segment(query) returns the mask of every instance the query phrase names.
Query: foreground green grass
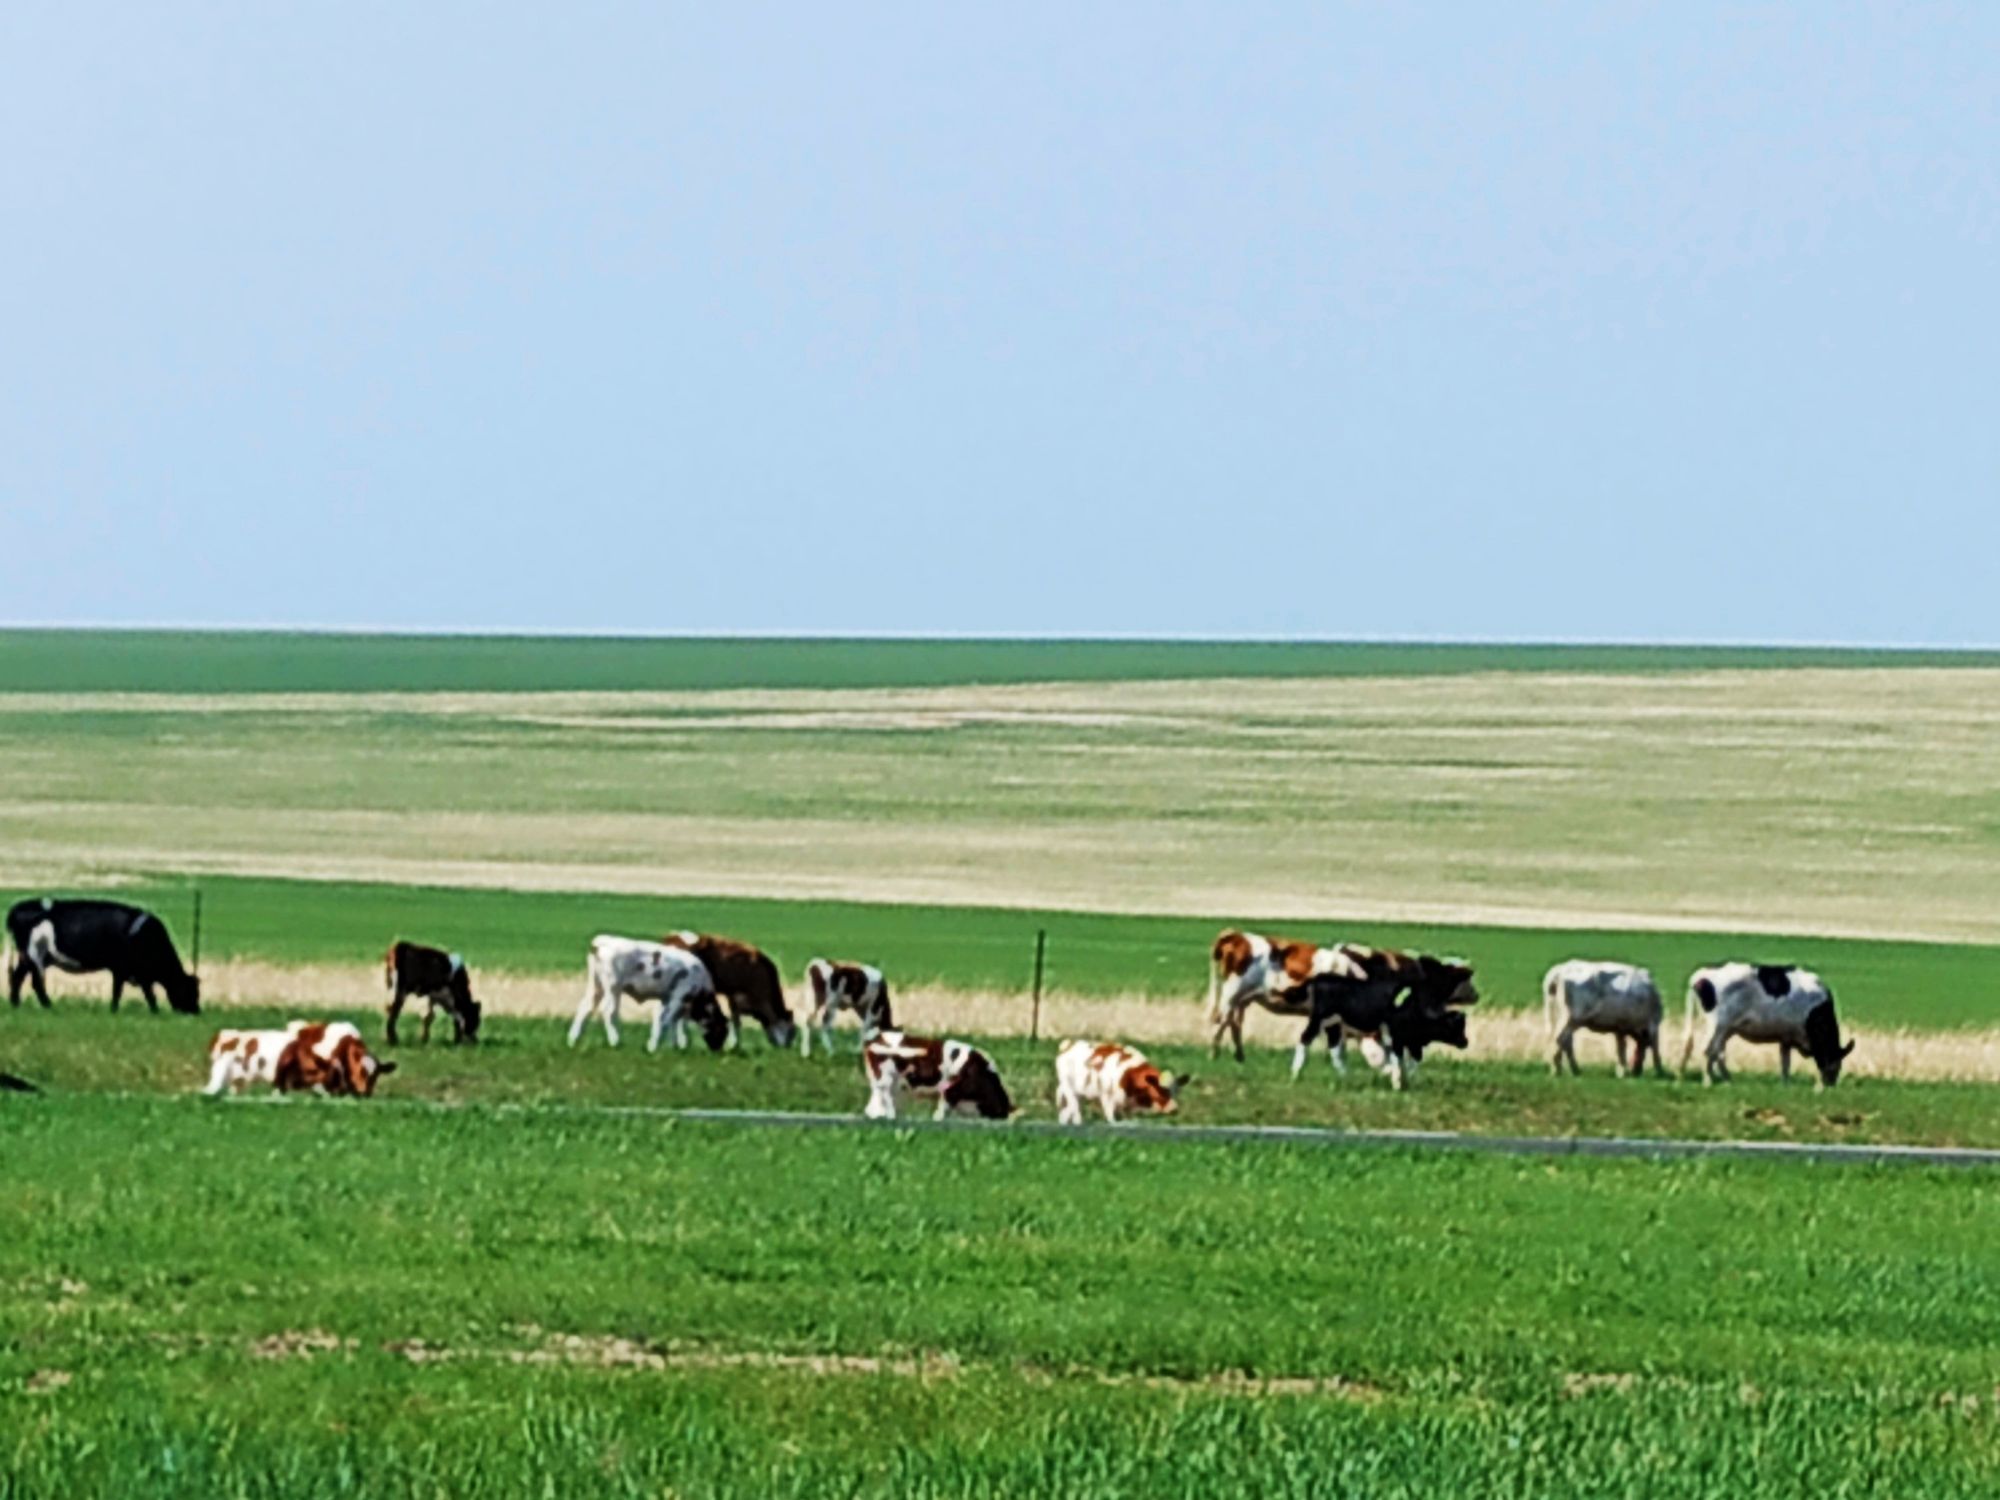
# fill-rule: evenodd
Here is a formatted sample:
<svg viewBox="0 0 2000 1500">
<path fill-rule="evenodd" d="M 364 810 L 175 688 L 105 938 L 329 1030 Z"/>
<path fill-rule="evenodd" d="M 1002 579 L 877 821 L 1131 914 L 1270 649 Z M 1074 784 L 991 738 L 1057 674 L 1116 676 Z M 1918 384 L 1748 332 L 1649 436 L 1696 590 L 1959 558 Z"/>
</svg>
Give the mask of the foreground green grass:
<svg viewBox="0 0 2000 1500">
<path fill-rule="evenodd" d="M 1205 991 L 1208 948 L 1221 924 L 1214 919 L 845 902 L 607 895 L 215 877 L 202 880 L 204 954 L 294 964 L 375 964 L 393 937 L 408 937 L 461 951 L 476 970 L 580 975 L 589 938 L 602 931 L 649 937 L 686 926 L 755 940 L 779 961 L 786 986 L 794 988 L 811 956 L 851 957 L 880 964 L 899 989 L 947 988 L 1020 993 L 1025 1016 L 1037 929 L 1048 931 L 1047 985 L 1079 995 L 1143 994 L 1193 1007 Z M 1650 965 L 1660 981 L 1677 1031 L 1686 976 L 1693 968 L 1731 958 L 1802 963 L 1826 975 L 1851 1026 L 1935 1029 L 2000 1025 L 2000 951 L 1987 946 L 1787 937 L 1376 923 L 1305 923 L 1231 918 L 1264 931 L 1459 954 L 1476 963 L 1485 1005 L 1539 1008 L 1541 978 L 1550 964 L 1576 956 L 1611 957 Z M 156 879 L 121 888 L 120 896 L 158 910 L 186 945 L 195 888 L 188 881 Z M 109 992 L 102 977 L 61 983 L 92 996 Z"/>
<path fill-rule="evenodd" d="M 992 1132 L 807 1134 L 553 1113 L 432 1112 L 387 1105 L 51 1097 L 0 1101 L 0 1492 L 10 1495 L 595 1494 L 888 1495 L 1194 1493 L 1429 1495 L 1990 1495 L 2000 1483 L 1992 1350 L 2000 1343 L 2000 1199 L 1965 1172 L 1493 1159 L 1201 1146 Z"/>
<path fill-rule="evenodd" d="M 1181 1114 L 1168 1124 L 1269 1124 L 1365 1129 L 1449 1130 L 1488 1135 L 1598 1136 L 1911 1144 L 2000 1148 L 2000 1114 L 1991 1085 L 1849 1079 L 1832 1092 L 1747 1072 L 1725 1088 L 1654 1079 L 1620 1080 L 1603 1066 L 1578 1079 L 1555 1080 L 1539 1065 L 1466 1061 L 1447 1055 L 1427 1063 L 1417 1085 L 1397 1095 L 1353 1053 L 1350 1077 L 1337 1081 L 1319 1058 L 1297 1083 L 1290 1081 L 1288 1053 L 1256 1049 L 1245 1064 L 1210 1059 L 1198 1048 L 1148 1046 L 1148 1055 L 1167 1068 L 1194 1076 Z M 650 1006 L 643 1015 L 628 1007 L 624 1046 L 610 1050 L 595 1023 L 577 1049 L 567 1047 L 563 1020 L 493 1018 L 477 1048 L 408 1045 L 392 1052 L 400 1070 L 383 1084 L 385 1101 L 486 1105 L 630 1106 L 859 1113 L 866 1098 L 852 1030 L 842 1031 L 835 1059 L 775 1053 L 754 1030 L 739 1053 L 644 1052 Z M 50 1013 L 28 1010 L 0 1017 L 0 1064 L 57 1094 L 120 1092 L 187 1094 L 205 1083 L 207 1040 L 216 1024 L 282 1026 L 296 1011 L 235 1010 L 199 1020 L 69 1007 Z M 1027 1118 L 1053 1119 L 1053 1039 L 983 1038 Z M 352 1012 L 366 1036 L 380 1040 L 379 1012 Z"/>
<path fill-rule="evenodd" d="M 2000 665 L 2000 653 L 1779 648 L 1280 642 L 559 637 L 98 630 L 0 630 L 0 691 L 256 692 L 657 690 L 750 687 L 904 687 L 983 683 L 1241 677 L 1401 676 L 1496 671 L 1644 672 L 1757 668 Z"/>
</svg>

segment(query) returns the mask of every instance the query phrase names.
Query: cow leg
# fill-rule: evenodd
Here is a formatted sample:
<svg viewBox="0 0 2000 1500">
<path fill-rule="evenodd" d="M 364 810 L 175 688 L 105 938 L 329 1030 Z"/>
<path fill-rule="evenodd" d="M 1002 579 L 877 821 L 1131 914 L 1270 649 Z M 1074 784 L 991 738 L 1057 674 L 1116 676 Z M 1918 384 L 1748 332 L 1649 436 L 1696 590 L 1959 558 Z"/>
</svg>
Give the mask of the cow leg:
<svg viewBox="0 0 2000 1500">
<path fill-rule="evenodd" d="M 885 1075 L 878 1078 L 871 1083 L 870 1096 L 864 1112 L 866 1118 L 894 1120 L 897 1116 L 895 1097 L 896 1085 L 893 1076 L 887 1074 L 885 1064 Z"/>
<path fill-rule="evenodd" d="M 670 1025 L 678 1027 L 680 1007 L 677 1002 L 662 998 L 653 1021 L 647 1051 L 655 1054 L 660 1047 L 664 1034 Z M 685 1047 L 684 1035 L 679 1038 L 680 1045 Z"/>
<path fill-rule="evenodd" d="M 568 1034 L 568 1043 L 572 1048 L 577 1044 L 592 1012 L 596 1008 L 598 1001 L 595 995 L 587 993 L 580 1002 Z"/>
<path fill-rule="evenodd" d="M 399 1045 L 397 1030 L 398 1021 L 407 999 L 407 994 L 399 984 L 394 993 L 387 1007 L 385 1033 L 386 1044 L 390 1046 Z"/>
<path fill-rule="evenodd" d="M 599 1009 L 608 1044 L 614 1047 L 619 1045 L 618 1025 L 622 999 L 621 992 L 613 986 L 606 989 L 599 1004 Z"/>
<path fill-rule="evenodd" d="M 1295 1082 L 1304 1067 L 1311 1045 L 1325 1026 L 1325 1017 L 1316 1008 L 1310 1016 L 1295 1048 L 1289 1077 Z"/>
<path fill-rule="evenodd" d="M 150 1012 L 158 1014 L 158 1006 L 153 983 L 146 981 L 140 981 L 137 986 L 146 1002 Z"/>
<path fill-rule="evenodd" d="M 1567 1024 L 1557 1034 L 1554 1040 L 1554 1049 L 1551 1061 L 1552 1072 L 1557 1076 L 1562 1076 L 1565 1058 L 1570 1055 L 1573 1042 L 1573 1025 Z M 1570 1066 L 1574 1067 L 1573 1055 Z"/>
<path fill-rule="evenodd" d="M 206 1095 L 213 1096 L 221 1094 L 229 1085 L 235 1062 L 234 1056 L 226 1053 L 216 1057 L 212 1064 L 209 1080 L 202 1092 Z"/>
<path fill-rule="evenodd" d="M 420 1044 L 428 1045 L 437 1005 L 437 1000 L 435 995 L 426 996 L 426 1007 L 420 1027 Z"/>
<path fill-rule="evenodd" d="M 1705 1083 L 1724 1082 L 1729 1081 L 1729 1075 L 1724 1056 L 1727 1038 L 1719 1034 L 1711 1039 L 1705 1051 Z"/>
<path fill-rule="evenodd" d="M 1668 1074 L 1664 1066 L 1660 1045 L 1660 1028 L 1655 1024 L 1648 1032 L 1646 1040 L 1651 1050 L 1655 1076 L 1664 1079 Z M 1643 1069 L 1644 1061 L 1642 1053 L 1638 1066 Z"/>
<path fill-rule="evenodd" d="M 1115 1097 L 1111 1091 L 1107 1090 L 1100 1095 L 1099 1100 L 1106 1124 L 1117 1124 L 1117 1105 Z"/>
<path fill-rule="evenodd" d="M 1347 1073 L 1347 1038 L 1344 1025 L 1336 1019 L 1328 1025 L 1326 1037 L 1329 1062 L 1337 1075 L 1344 1079 Z"/>
<path fill-rule="evenodd" d="M 1615 1070 L 1616 1076 L 1623 1077 L 1631 1076 L 1628 1062 L 1628 1037 L 1623 1031 L 1614 1033 Z"/>
<path fill-rule="evenodd" d="M 1081 1101 L 1077 1096 L 1059 1085 L 1057 1093 L 1057 1119 L 1059 1124 L 1070 1125 L 1078 1125 L 1082 1124 Z"/>
<path fill-rule="evenodd" d="M 1400 1092 L 1406 1087 L 1406 1067 L 1401 1047 L 1392 1045 L 1388 1049 L 1387 1069 L 1394 1090 Z"/>
</svg>

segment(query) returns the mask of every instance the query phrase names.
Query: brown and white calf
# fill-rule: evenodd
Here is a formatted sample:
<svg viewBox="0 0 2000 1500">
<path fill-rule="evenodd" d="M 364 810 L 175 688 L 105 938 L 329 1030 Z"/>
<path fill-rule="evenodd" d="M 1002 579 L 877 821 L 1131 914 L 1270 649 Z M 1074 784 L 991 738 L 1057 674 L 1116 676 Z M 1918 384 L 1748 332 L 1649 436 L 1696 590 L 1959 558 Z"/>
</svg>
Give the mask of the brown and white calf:
<svg viewBox="0 0 2000 1500">
<path fill-rule="evenodd" d="M 476 1043 L 482 1010 L 471 994 L 468 971 L 460 955 L 398 939 L 388 950 L 385 959 L 385 987 L 391 991 L 385 1030 L 387 1045 L 398 1045 L 397 1024 L 406 1001 L 414 995 L 427 1001 L 419 1038 L 427 1045 L 435 1012 L 442 1006 L 453 1022 L 454 1043 Z"/>
<path fill-rule="evenodd" d="M 1207 1018 L 1214 1029 L 1210 1056 L 1218 1055 L 1224 1035 L 1232 1036 L 1235 1059 L 1244 1060 L 1242 1033 L 1245 1013 L 1253 1003 L 1285 1016 L 1309 1014 L 1299 990 L 1307 981 L 1322 975 L 1354 975 L 1343 949 L 1230 929 L 1222 932 L 1211 947 Z M 1335 1051 L 1336 1062 L 1344 1069 L 1344 1057 Z"/>
<path fill-rule="evenodd" d="M 1646 1055 L 1651 1052 L 1656 1076 L 1666 1076 L 1659 1047 L 1664 1004 L 1650 971 L 1629 964 L 1573 959 L 1553 966 L 1544 977 L 1545 1018 L 1555 1047 L 1551 1066 L 1559 1076 L 1566 1060 L 1572 1076 L 1579 1071 L 1573 1044 L 1578 1029 L 1609 1034 L 1614 1038 L 1618 1073 L 1626 1075 L 1628 1043 L 1635 1049 L 1629 1071 L 1633 1077 L 1644 1071 Z"/>
<path fill-rule="evenodd" d="M 252 1084 L 268 1084 L 279 1092 L 311 1091 L 336 1096 L 370 1097 L 380 1079 L 396 1069 L 396 1062 L 375 1060 L 355 1026 L 345 1022 L 326 1023 L 295 1021 L 283 1030 L 223 1030 L 216 1033 L 209 1046 L 210 1074 L 204 1093 L 238 1092 Z"/>
<path fill-rule="evenodd" d="M 809 1056 L 812 1029 L 817 1026 L 825 1051 L 833 1052 L 833 1021 L 841 1009 L 854 1011 L 861 1026 L 863 1039 L 894 1026 L 888 986 L 880 968 L 853 962 L 837 962 L 815 957 L 806 966 L 805 976 L 811 1003 L 801 1052 Z"/>
<path fill-rule="evenodd" d="M 1055 1061 L 1057 1085 L 1057 1116 L 1059 1123 L 1075 1125 L 1083 1123 L 1082 1106 L 1087 1102 L 1097 1102 L 1107 1123 L 1117 1124 L 1121 1117 L 1150 1112 L 1170 1115 L 1177 1110 L 1177 1096 L 1190 1079 L 1162 1073 L 1137 1050 L 1126 1045 L 1075 1040 L 1062 1043 Z"/>
<path fill-rule="evenodd" d="M 770 1044 L 780 1049 L 790 1049 L 799 1031 L 785 1002 L 777 967 L 765 953 L 751 945 L 721 936 L 683 931 L 668 935 L 663 941 L 694 953 L 708 971 L 719 999 L 728 1001 L 728 1045 L 733 1049 L 740 1044 L 741 1022 L 746 1016 L 762 1025 Z"/>
<path fill-rule="evenodd" d="M 1014 1114 L 1014 1105 L 994 1064 L 986 1054 L 962 1041 L 911 1036 L 899 1030 L 885 1030 L 865 1040 L 860 1055 L 871 1092 L 864 1113 L 869 1118 L 896 1119 L 898 1096 L 905 1091 L 936 1095 L 935 1119 L 943 1120 L 956 1112 L 981 1118 L 1005 1120 Z"/>
<path fill-rule="evenodd" d="M 587 961 L 587 985 L 568 1033 L 569 1045 L 576 1046 L 594 1009 L 600 1014 L 609 1046 L 619 1045 L 618 1022 L 622 998 L 658 1002 L 647 1051 L 655 1053 L 671 1028 L 677 1049 L 686 1047 L 686 1024 L 690 1019 L 700 1026 L 710 1051 L 721 1050 L 729 1028 L 715 997 L 711 976 L 698 957 L 681 947 L 601 934 L 592 939 Z"/>
</svg>

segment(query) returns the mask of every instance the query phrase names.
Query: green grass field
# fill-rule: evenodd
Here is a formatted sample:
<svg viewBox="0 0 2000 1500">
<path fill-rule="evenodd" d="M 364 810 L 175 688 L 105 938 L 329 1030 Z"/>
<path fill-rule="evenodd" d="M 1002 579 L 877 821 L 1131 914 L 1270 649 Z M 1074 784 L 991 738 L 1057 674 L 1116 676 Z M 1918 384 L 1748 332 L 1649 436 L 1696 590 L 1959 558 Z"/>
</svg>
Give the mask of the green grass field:
<svg viewBox="0 0 2000 1500">
<path fill-rule="evenodd" d="M 1607 1047 L 1560 1084 L 1523 1051 L 1435 1061 L 1408 1094 L 1315 1067 L 1295 1085 L 1272 1047 L 1239 1066 L 1176 1043 L 1147 1050 L 1194 1079 L 1181 1120 L 1068 1139 L 1014 1129 L 805 1131 L 695 1125 L 622 1106 L 860 1110 L 854 1058 L 643 1053 L 644 1017 L 621 1050 L 563 1045 L 563 1021 L 493 1012 L 480 1048 L 404 1047 L 378 1101 L 198 1100 L 211 1028 L 344 1013 L 379 1035 L 379 953 L 399 934 L 462 950 L 499 992 L 561 1005 L 592 933 L 696 926 L 757 939 L 795 976 L 811 953 L 879 961 L 916 1010 L 987 1041 L 1028 1113 L 1049 1117 L 1051 1038 L 1022 1038 L 1034 934 L 1048 930 L 1051 1008 L 1136 1022 L 1195 1015 L 1208 942 L 1222 923 L 1465 954 L 1482 976 L 1473 1034 L 1527 1033 L 1542 969 L 1577 953 L 1648 963 L 1669 992 L 1671 1053 L 1686 970 L 1728 956 L 1806 963 L 1830 977 L 1862 1059 L 1990 1054 L 2000 1018 L 2000 655 L 1158 643 L 587 641 L 0 632 L 0 881 L 19 894 L 113 890 L 157 908 L 184 939 L 199 882 L 208 975 L 247 1003 L 194 1019 L 105 1012 L 102 977 L 62 981 L 57 1009 L 0 1010 L 0 1064 L 46 1089 L 0 1103 L 0 1499 L 29 1495 L 587 1494 L 988 1496 L 993 1494 L 1990 1495 L 2000 1491 L 1991 1173 L 1744 1162 L 1531 1160 L 1161 1141 L 1180 1122 L 2000 1146 L 1991 1085 L 1859 1076 L 1824 1094 L 1748 1070 L 1729 1088 L 1610 1078 Z"/>
<path fill-rule="evenodd" d="M 349 635 L 314 633 L 0 629 L 0 692 L 133 692 L 616 691 L 739 688 L 877 688 L 1046 682 L 1256 677 L 1410 676 L 1499 671 L 1550 671 L 1636 673 L 1740 668 L 2000 666 L 2000 653 L 1799 648 L 1072 640 L 960 640 Z"/>
<path fill-rule="evenodd" d="M 1582 1078 L 1554 1080 L 1543 1064 L 1436 1056 L 1408 1092 L 1396 1093 L 1354 1054 L 1347 1079 L 1337 1080 L 1321 1057 L 1294 1083 L 1287 1051 L 1254 1048 L 1245 1063 L 1210 1059 L 1201 1047 L 1148 1044 L 1147 1054 L 1162 1066 L 1193 1077 L 1182 1113 L 1158 1124 L 1261 1124 L 1364 1129 L 1440 1130 L 1521 1136 L 1607 1136 L 1958 1146 L 2000 1149 L 2000 1119 L 1989 1084 L 1849 1078 L 1834 1091 L 1815 1091 L 1808 1070 L 1792 1083 L 1748 1070 L 1729 1086 L 1612 1076 L 1608 1054 Z M 644 1052 L 653 1009 L 627 1006 L 621 1047 L 609 1049 L 595 1020 L 576 1050 L 565 1045 L 567 1018 L 490 1018 L 477 1047 L 418 1046 L 409 1021 L 394 1075 L 385 1081 L 385 1100 L 414 1104 L 769 1110 L 858 1115 L 866 1097 L 852 1028 L 837 1033 L 840 1051 L 833 1059 L 774 1052 L 753 1028 L 739 1052 Z M 216 1025 L 281 1027 L 300 1011 L 295 1005 L 246 1008 L 204 1018 L 119 1014 L 73 1005 L 0 1017 L 0 1063 L 56 1094 L 192 1092 L 206 1082 L 206 1044 Z M 972 1034 L 994 1057 L 1025 1118 L 1052 1120 L 1054 1038 Z M 345 1015 L 379 1046 L 380 1010 L 315 1011 L 322 1018 Z"/>
<path fill-rule="evenodd" d="M 581 977 L 588 939 L 601 930 L 648 938 L 680 927 L 743 934 L 771 951 L 791 989 L 811 956 L 854 957 L 882 965 L 904 993 L 934 988 L 1019 994 L 1025 1018 L 1037 929 L 1049 932 L 1046 978 L 1050 990 L 1082 995 L 1142 995 L 1193 1009 L 1206 984 L 1207 951 L 1218 927 L 1213 919 L 864 903 L 533 892 L 218 877 L 201 881 L 205 955 L 293 964 L 377 965 L 390 939 L 402 935 L 460 950 L 477 969 Z M 2000 954 L 1984 946 L 1723 934 L 1521 929 L 1401 923 L 1271 924 L 1253 914 L 1230 919 L 1329 941 L 1336 938 L 1462 954 L 1476 963 L 1485 1003 L 1501 1009 L 1539 1008 L 1541 977 L 1551 963 L 1582 954 L 1624 957 L 1653 967 L 1667 995 L 1670 1018 L 1679 1016 L 1681 983 L 1692 968 L 1733 956 L 1807 964 L 1834 978 L 1843 1014 L 1857 1027 L 1938 1029 L 1988 1027 L 2000 1022 Z M 192 923 L 193 886 L 183 880 L 154 881 L 124 889 L 121 896 L 158 910 L 184 942 Z M 58 980 L 58 988 L 92 997 L 107 992 L 103 979 Z M 380 1000 L 370 987 L 351 1002 L 365 1007 Z"/>
<path fill-rule="evenodd" d="M 831 1136 L 559 1113 L 85 1097 L 7 1102 L 0 1182 L 0 1488 L 6 1495 L 536 1493 L 759 1495 L 1205 1492 L 1648 1496 L 1990 1495 L 2000 1483 L 2000 1426 L 1993 1395 L 2000 1200 L 1965 1173 L 1707 1163 L 1551 1162 L 884 1130 Z"/>
</svg>

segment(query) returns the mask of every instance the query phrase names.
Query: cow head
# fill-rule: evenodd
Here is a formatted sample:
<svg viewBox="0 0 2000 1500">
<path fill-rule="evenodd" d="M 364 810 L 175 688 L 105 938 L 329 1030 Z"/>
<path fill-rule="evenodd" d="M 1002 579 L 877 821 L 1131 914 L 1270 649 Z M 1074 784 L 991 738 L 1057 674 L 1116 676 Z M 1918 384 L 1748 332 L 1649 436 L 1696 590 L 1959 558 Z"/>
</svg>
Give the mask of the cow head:
<svg viewBox="0 0 2000 1500">
<path fill-rule="evenodd" d="M 1163 1073 L 1151 1064 L 1143 1064 L 1127 1073 L 1123 1084 L 1128 1106 L 1134 1111 L 1170 1114 L 1177 1112 L 1177 1096 L 1189 1079 Z"/>
<path fill-rule="evenodd" d="M 704 992 L 693 997 L 686 1008 L 688 1016 L 700 1030 L 706 1044 L 711 1052 L 719 1052 L 726 1044 L 729 1032 L 728 1020 L 713 992 Z"/>
<path fill-rule="evenodd" d="M 476 1043 L 482 1017 L 482 1009 L 478 1002 L 468 995 L 460 1003 L 458 1014 L 462 1032 L 462 1039 L 467 1043 Z"/>
<path fill-rule="evenodd" d="M 1001 1078 L 984 1054 L 975 1051 L 970 1054 L 956 1076 L 944 1087 L 942 1099 L 948 1107 L 969 1106 L 982 1118 L 1004 1120 L 1015 1114 L 1015 1106 Z"/>
<path fill-rule="evenodd" d="M 1837 1083 L 1846 1058 L 1854 1050 L 1852 1039 L 1843 1044 L 1833 1001 L 1830 997 L 1807 1014 L 1804 1025 L 1808 1051 L 1819 1073 L 1822 1086 L 1831 1087 Z"/>
<path fill-rule="evenodd" d="M 1437 1010 L 1414 999 L 1404 999 L 1393 1012 L 1389 1028 L 1390 1039 L 1396 1048 L 1412 1059 L 1421 1060 L 1427 1046 L 1442 1045 L 1463 1051 L 1468 1045 L 1466 1018 L 1462 1012 L 1454 1009 Z"/>
<path fill-rule="evenodd" d="M 326 1093 L 337 1096 L 347 1094 L 361 1097 L 371 1097 L 381 1079 L 397 1069 L 395 1061 L 381 1061 L 375 1058 L 358 1036 L 347 1036 L 338 1041 L 329 1060 L 324 1085 Z"/>
<path fill-rule="evenodd" d="M 782 1013 L 775 1019 L 763 1022 L 767 1039 L 772 1046 L 780 1050 L 790 1050 L 797 1040 L 799 1033 L 796 1023 L 788 1011 Z"/>
<path fill-rule="evenodd" d="M 199 998 L 200 982 L 198 977 L 190 974 L 184 974 L 176 978 L 168 978 L 162 983 L 171 1007 L 177 1013 L 193 1015 L 200 1012 Z"/>
<path fill-rule="evenodd" d="M 1419 974 L 1411 989 L 1411 998 L 1434 1010 L 1455 1006 L 1465 1006 L 1477 1003 L 1479 996 L 1474 982 L 1472 966 L 1453 959 L 1442 959 L 1424 955 L 1417 959 Z"/>
</svg>

